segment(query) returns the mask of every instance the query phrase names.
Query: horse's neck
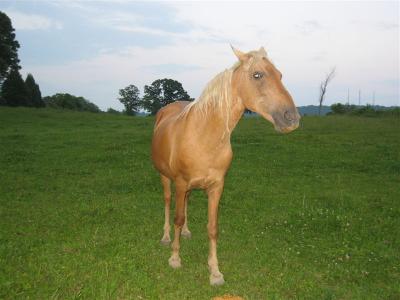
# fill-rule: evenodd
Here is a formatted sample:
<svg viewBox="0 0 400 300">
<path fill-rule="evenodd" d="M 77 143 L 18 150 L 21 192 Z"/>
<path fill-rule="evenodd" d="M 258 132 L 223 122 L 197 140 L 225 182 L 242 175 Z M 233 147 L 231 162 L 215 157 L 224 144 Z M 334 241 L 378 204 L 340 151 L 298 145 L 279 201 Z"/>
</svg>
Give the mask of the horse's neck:
<svg viewBox="0 0 400 300">
<path fill-rule="evenodd" d="M 199 99 L 188 107 L 188 111 L 193 117 L 193 129 L 202 134 L 210 137 L 209 139 L 210 143 L 214 143 L 229 142 L 231 134 L 241 117 L 245 109 L 243 104 L 237 94 L 236 88 L 232 87 L 232 79 L 233 73 L 232 69 L 228 69 L 218 75 L 207 85 Z"/>
<path fill-rule="evenodd" d="M 202 134 L 210 137 L 210 143 L 214 143 L 229 142 L 231 134 L 243 114 L 245 109 L 240 98 L 234 95 L 230 95 L 229 104 L 229 109 L 224 107 L 220 109 L 216 109 L 215 107 L 209 107 L 206 112 L 198 112 L 194 111 L 193 113 L 196 114 L 196 127 Z"/>
<path fill-rule="evenodd" d="M 233 133 L 232 132 L 241 118 L 245 110 L 245 108 L 241 100 L 238 96 L 234 95 L 232 95 L 229 120 L 228 124 L 229 132 L 229 133 Z"/>
</svg>

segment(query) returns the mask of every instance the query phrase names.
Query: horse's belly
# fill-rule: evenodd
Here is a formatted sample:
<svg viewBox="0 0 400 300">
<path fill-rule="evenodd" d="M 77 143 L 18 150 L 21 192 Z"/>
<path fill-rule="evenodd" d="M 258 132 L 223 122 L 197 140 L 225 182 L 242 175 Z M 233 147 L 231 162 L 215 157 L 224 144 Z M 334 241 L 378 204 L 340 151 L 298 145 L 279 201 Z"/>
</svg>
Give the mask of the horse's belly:
<svg viewBox="0 0 400 300">
<path fill-rule="evenodd" d="M 154 165 L 158 171 L 169 178 L 173 178 L 174 176 L 173 172 L 171 168 L 171 150 L 170 143 L 161 135 L 156 135 L 153 137 L 152 148 L 152 160 Z"/>
<path fill-rule="evenodd" d="M 191 189 L 195 188 L 196 189 L 206 189 L 214 184 L 214 183 L 219 182 L 222 180 L 223 180 L 224 176 L 223 174 L 215 176 L 215 175 L 202 176 L 196 177 L 191 177 L 188 181 L 189 188 Z"/>
</svg>

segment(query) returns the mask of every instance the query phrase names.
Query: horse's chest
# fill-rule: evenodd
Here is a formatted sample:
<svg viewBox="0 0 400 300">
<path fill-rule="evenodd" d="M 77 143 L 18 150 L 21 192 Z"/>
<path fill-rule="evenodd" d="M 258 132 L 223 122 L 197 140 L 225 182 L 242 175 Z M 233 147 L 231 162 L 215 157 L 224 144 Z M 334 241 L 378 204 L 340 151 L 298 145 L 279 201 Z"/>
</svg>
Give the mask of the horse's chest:
<svg viewBox="0 0 400 300">
<path fill-rule="evenodd" d="M 200 188 L 205 188 L 214 182 L 223 179 L 229 167 L 232 160 L 232 151 L 230 146 L 226 146 L 215 150 L 193 153 L 181 162 L 181 171 L 185 176 L 187 181 L 190 182 L 190 186 Z"/>
</svg>

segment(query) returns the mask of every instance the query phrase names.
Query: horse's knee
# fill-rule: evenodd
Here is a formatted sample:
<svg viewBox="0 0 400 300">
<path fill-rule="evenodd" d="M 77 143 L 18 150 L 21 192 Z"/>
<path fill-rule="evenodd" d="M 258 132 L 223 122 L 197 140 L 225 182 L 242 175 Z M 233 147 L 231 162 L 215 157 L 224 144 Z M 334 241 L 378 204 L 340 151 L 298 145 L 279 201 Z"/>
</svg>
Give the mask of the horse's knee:
<svg viewBox="0 0 400 300">
<path fill-rule="evenodd" d="M 183 226 L 185 219 L 184 215 L 176 215 L 174 219 L 174 223 L 175 225 L 180 227 Z"/>
</svg>

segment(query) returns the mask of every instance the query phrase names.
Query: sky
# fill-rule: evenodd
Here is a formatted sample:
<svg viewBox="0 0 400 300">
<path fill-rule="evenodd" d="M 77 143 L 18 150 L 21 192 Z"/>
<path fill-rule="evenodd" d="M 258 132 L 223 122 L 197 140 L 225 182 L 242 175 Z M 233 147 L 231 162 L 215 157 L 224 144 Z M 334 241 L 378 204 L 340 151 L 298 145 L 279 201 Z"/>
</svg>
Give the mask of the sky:
<svg viewBox="0 0 400 300">
<path fill-rule="evenodd" d="M 79 1 L 0 1 L 0 9 L 9 16 L 16 31 L 16 38 L 22 46 L 19 50 L 23 76 L 31 72 L 45 96 L 61 92 L 84 97 L 104 110 L 111 107 L 119 110 L 123 108 L 118 99 L 118 90 L 133 83 L 143 92 L 144 85 L 150 85 L 155 79 L 170 78 L 180 81 L 192 98 L 197 98 L 207 83 L 217 74 L 233 65 L 236 60 L 229 44 L 245 52 L 264 46 L 270 59 L 283 74 L 283 82 L 291 94 L 297 106 L 318 104 L 319 85 L 331 68 L 336 67 L 336 75 L 328 87 L 325 105 L 339 102 L 346 103 L 349 92 L 350 102 L 357 105 L 361 94 L 361 104 L 373 103 L 388 106 L 400 105 L 399 60 L 399 1 L 380 1 L 374 2 L 325 1 L 307 2 L 301 1 L 227 2 L 191 2 Z"/>
</svg>

